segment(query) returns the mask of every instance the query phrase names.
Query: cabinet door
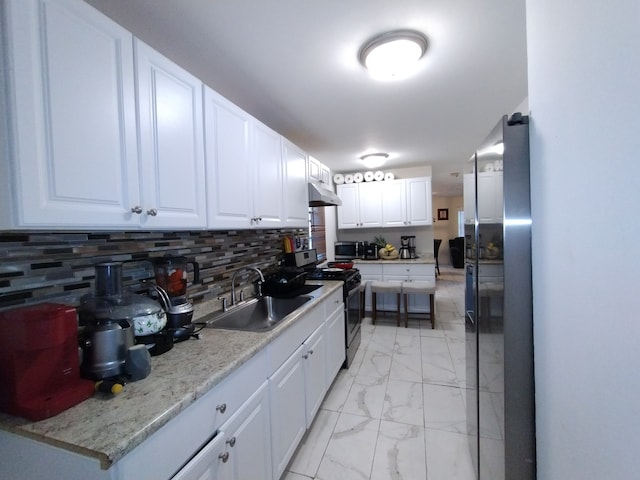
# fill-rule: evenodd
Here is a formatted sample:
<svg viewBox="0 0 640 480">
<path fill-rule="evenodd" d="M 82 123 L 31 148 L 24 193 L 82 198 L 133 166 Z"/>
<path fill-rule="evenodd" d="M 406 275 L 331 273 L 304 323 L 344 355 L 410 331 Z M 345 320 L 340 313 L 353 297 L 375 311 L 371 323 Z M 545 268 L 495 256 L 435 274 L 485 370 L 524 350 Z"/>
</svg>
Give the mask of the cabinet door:
<svg viewBox="0 0 640 480">
<path fill-rule="evenodd" d="M 338 223 L 338 229 L 346 229 L 357 228 L 360 226 L 359 213 L 359 207 L 358 184 L 343 184 L 337 186 L 337 194 L 342 201 L 342 205 L 337 207 Z"/>
<path fill-rule="evenodd" d="M 220 428 L 224 431 L 225 441 L 225 451 L 228 455 L 228 462 L 233 470 L 233 475 L 229 476 L 235 480 L 249 479 L 254 480 L 271 480 L 272 474 L 270 428 L 268 392 L 268 383 L 264 382 L 262 386 L 250 397 L 228 422 Z"/>
<path fill-rule="evenodd" d="M 11 123 L 10 150 L 13 154 L 13 179 L 3 186 L 3 190 L 14 189 L 14 216 L 7 218 L 8 211 L 0 213 L 4 226 L 65 228 L 76 227 L 108 228 L 139 226 L 139 217 L 130 212 L 139 202 L 133 49 L 131 34 L 85 3 L 67 0 L 7 0 L 5 10 L 9 17 L 2 25 L 8 29 L 5 38 L 11 38 L 10 48 L 6 49 L 6 77 L 11 79 L 5 87 L 9 95 L 7 120 Z"/>
<path fill-rule="evenodd" d="M 369 182 L 358 184 L 359 196 L 359 210 L 360 224 L 362 228 L 369 228 L 382 226 L 382 182 Z"/>
<path fill-rule="evenodd" d="M 208 87 L 205 87 L 205 127 L 208 210 L 208 228 L 221 229 L 250 228 L 253 215 L 253 197 L 252 193 L 253 175 L 250 152 L 250 128 L 251 116 Z"/>
<path fill-rule="evenodd" d="M 305 385 L 303 358 L 302 357 L 304 348 L 301 344 L 284 364 L 270 377 L 269 382 L 271 421 L 271 434 L 273 478 L 279 479 L 306 430 L 306 413 L 304 397 Z"/>
<path fill-rule="evenodd" d="M 254 219 L 253 226 L 259 228 L 268 228 L 279 227 L 283 225 L 284 211 L 284 188 L 281 137 L 275 132 L 253 118 L 252 122 L 252 167 L 254 171 L 254 191 L 253 202 Z"/>
<path fill-rule="evenodd" d="M 308 228 L 309 224 L 308 189 L 308 183 L 306 174 L 307 168 L 307 156 L 305 152 L 287 140 L 283 138 L 283 158 L 285 173 L 285 187 L 284 191 L 285 217 L 285 222 L 287 227 Z"/>
<path fill-rule="evenodd" d="M 326 325 L 323 323 L 303 343 L 303 349 L 302 356 L 304 360 L 305 378 L 306 427 L 309 428 L 321 404 L 327 389 L 326 381 L 327 375 L 327 364 L 326 358 L 327 354 L 325 332 Z"/>
<path fill-rule="evenodd" d="M 344 304 L 341 299 L 336 303 L 326 304 L 328 313 L 333 309 L 333 313 L 329 313 L 326 323 L 326 332 L 327 354 L 326 360 L 327 366 L 326 370 L 327 374 L 326 383 L 327 388 L 330 386 L 344 363 L 346 352 L 346 337 Z"/>
<path fill-rule="evenodd" d="M 407 224 L 411 226 L 417 226 L 432 225 L 433 221 L 431 183 L 431 177 L 424 177 L 422 178 L 411 178 L 406 180 L 407 206 Z"/>
<path fill-rule="evenodd" d="M 407 207 L 406 180 L 393 180 L 383 182 L 382 187 L 382 206 L 383 226 L 388 227 L 401 227 L 406 225 L 407 221 Z"/>
<path fill-rule="evenodd" d="M 316 158 L 309 156 L 309 178 L 321 182 L 322 176 L 321 170 L 322 170 L 321 164 Z"/>
<path fill-rule="evenodd" d="M 331 172 L 329 168 L 323 164 L 321 164 L 320 167 L 320 182 L 324 184 L 329 187 L 331 187 Z"/>
<path fill-rule="evenodd" d="M 172 480 L 231 480 L 232 476 L 231 464 L 228 461 L 229 456 L 225 455 L 225 436 L 223 431 L 219 431 L 217 435 L 208 443 L 204 446 L 202 450 L 179 471 L 172 478 Z"/>
<path fill-rule="evenodd" d="M 136 54 L 141 163 L 142 207 L 142 226 L 152 228 L 201 228 L 206 226 L 206 205 L 202 103 L 202 83 L 195 77 L 139 40 L 135 40 Z"/>
</svg>

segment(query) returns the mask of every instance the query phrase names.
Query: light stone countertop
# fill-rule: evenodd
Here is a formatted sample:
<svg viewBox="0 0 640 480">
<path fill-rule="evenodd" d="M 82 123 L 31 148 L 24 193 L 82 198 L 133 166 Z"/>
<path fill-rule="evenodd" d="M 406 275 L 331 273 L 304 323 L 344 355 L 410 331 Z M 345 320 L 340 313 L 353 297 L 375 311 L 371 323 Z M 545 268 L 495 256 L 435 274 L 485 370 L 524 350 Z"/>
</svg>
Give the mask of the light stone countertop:
<svg viewBox="0 0 640 480">
<path fill-rule="evenodd" d="M 410 259 L 401 259 L 399 258 L 391 260 L 384 260 L 382 259 L 372 260 L 354 259 L 353 261 L 355 269 L 360 264 L 435 264 L 435 259 L 432 253 L 419 253 L 418 258 Z"/>
<path fill-rule="evenodd" d="M 271 331 L 261 333 L 207 328 L 201 330 L 199 340 L 192 339 L 175 344 L 171 350 L 161 355 L 153 357 L 151 374 L 141 381 L 128 383 L 121 393 L 109 398 L 98 394 L 51 418 L 36 422 L 0 413 L 0 428 L 19 435 L 99 460 L 102 468 L 107 469 L 214 387 L 222 380 L 264 348 L 306 313 L 336 290 L 342 287 L 342 281 L 310 281 L 306 284 L 319 284 L 324 286 L 311 294 L 315 299 L 305 304 L 285 319 Z M 203 318 L 193 318 L 196 322 Z"/>
</svg>

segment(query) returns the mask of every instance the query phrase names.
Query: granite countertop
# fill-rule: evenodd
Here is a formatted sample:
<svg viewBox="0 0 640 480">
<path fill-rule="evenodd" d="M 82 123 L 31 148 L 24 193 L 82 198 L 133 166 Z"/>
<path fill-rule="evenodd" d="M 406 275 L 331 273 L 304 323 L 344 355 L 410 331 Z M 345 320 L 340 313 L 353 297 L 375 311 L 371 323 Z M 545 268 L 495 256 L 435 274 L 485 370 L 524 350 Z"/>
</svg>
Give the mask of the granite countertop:
<svg viewBox="0 0 640 480">
<path fill-rule="evenodd" d="M 312 293 L 315 299 L 305 304 L 289 316 L 271 331 L 262 333 L 206 328 L 200 331 L 200 339 L 177 343 L 170 351 L 152 358 L 152 373 L 141 381 L 128 383 L 120 394 L 108 398 L 97 394 L 81 403 L 51 418 L 36 422 L 0 413 L 0 428 L 35 440 L 86 456 L 98 459 L 102 468 L 107 469 L 173 418 L 209 391 L 222 380 L 264 348 L 306 313 L 342 285 L 341 281 L 306 282 L 324 286 Z M 202 320 L 203 308 L 196 310 L 194 321 Z"/>
<path fill-rule="evenodd" d="M 391 263 L 414 264 L 436 264 L 435 259 L 432 253 L 419 253 L 418 258 L 410 259 L 401 259 L 399 258 L 391 260 L 386 260 L 380 259 L 372 260 L 356 259 L 352 261 L 355 264 L 357 269 L 357 264 L 387 264 Z"/>
</svg>

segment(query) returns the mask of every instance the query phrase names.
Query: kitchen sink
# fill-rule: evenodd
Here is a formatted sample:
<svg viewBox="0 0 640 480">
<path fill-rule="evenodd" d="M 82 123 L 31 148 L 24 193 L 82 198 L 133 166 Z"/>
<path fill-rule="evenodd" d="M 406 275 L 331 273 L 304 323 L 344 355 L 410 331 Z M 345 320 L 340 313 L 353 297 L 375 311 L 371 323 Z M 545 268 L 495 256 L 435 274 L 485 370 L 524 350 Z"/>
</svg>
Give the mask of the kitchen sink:
<svg viewBox="0 0 640 480">
<path fill-rule="evenodd" d="M 313 296 L 301 295 L 291 298 L 278 298 L 270 296 L 264 296 L 252 299 L 241 303 L 225 312 L 218 315 L 213 318 L 206 321 L 206 326 L 210 328 L 215 328 L 259 332 L 272 330 L 279 322 L 301 306 L 313 299 Z"/>
</svg>

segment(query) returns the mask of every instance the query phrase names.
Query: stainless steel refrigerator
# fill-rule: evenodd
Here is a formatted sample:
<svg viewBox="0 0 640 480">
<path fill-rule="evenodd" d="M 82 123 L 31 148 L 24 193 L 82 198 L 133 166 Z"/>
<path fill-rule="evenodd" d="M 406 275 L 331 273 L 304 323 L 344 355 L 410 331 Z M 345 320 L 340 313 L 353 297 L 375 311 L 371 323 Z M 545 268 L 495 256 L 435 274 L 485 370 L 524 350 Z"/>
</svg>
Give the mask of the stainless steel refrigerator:
<svg viewBox="0 0 640 480">
<path fill-rule="evenodd" d="M 471 158 L 464 178 L 466 277 L 465 306 L 466 336 L 467 430 L 474 466 L 479 480 L 535 480 L 535 427 L 531 255 L 531 230 L 529 164 L 529 140 L 528 117 L 515 113 L 512 117 L 504 116 Z"/>
</svg>

